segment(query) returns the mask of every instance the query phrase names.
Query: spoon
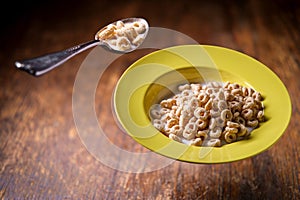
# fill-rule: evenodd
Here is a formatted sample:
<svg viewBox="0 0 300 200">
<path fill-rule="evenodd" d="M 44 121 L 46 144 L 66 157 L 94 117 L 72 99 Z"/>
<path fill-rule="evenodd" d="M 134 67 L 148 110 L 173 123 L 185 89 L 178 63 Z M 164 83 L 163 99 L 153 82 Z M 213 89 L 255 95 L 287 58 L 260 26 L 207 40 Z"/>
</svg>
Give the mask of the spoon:
<svg viewBox="0 0 300 200">
<path fill-rule="evenodd" d="M 35 76 L 41 75 L 49 71 L 62 64 L 68 60 L 72 57 L 83 51 L 95 46 L 100 45 L 107 47 L 111 51 L 119 53 L 127 53 L 133 51 L 140 46 L 146 37 L 149 29 L 149 26 L 146 20 L 142 18 L 126 18 L 112 23 L 99 30 L 96 34 L 94 40 L 75 46 L 65 50 L 48 54 L 38 57 L 21 61 L 16 61 L 15 66 L 19 69 L 23 70 Z"/>
</svg>

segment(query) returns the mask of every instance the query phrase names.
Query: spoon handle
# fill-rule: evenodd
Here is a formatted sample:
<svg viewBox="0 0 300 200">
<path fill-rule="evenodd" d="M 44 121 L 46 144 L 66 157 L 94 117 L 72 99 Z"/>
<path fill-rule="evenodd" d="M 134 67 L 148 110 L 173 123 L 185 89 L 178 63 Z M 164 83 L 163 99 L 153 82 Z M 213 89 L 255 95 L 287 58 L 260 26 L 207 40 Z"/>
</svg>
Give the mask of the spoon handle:
<svg viewBox="0 0 300 200">
<path fill-rule="evenodd" d="M 91 47 L 101 44 L 102 43 L 98 40 L 94 40 L 89 42 L 78 45 L 65 50 L 53 53 L 48 54 L 38 57 L 21 61 L 16 61 L 15 64 L 16 67 L 27 72 L 32 75 L 37 76 L 41 75 L 51 70 L 65 62 L 72 57 L 81 52 Z"/>
</svg>

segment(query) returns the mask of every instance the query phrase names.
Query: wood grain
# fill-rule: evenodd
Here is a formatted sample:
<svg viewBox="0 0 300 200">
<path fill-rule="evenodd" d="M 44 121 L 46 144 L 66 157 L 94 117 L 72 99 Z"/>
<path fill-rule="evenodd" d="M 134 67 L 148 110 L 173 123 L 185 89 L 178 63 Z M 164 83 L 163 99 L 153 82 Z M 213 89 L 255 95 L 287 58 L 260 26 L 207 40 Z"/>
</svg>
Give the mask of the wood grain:
<svg viewBox="0 0 300 200">
<path fill-rule="evenodd" d="M 26 8 L 26 12 L 19 8 L 17 13 L 2 26 L 6 29 L 1 31 L 0 103 L 0 199 L 300 199 L 300 155 L 299 138 L 300 105 L 299 101 L 300 87 L 300 1 L 292 0 L 258 1 L 252 0 L 232 1 L 228 0 L 222 1 L 115 1 L 113 6 L 111 1 L 89 1 L 64 1 L 47 1 L 43 4 L 32 1 Z M 37 78 L 15 69 L 13 65 L 15 60 L 33 57 L 49 52 L 60 50 L 90 40 L 99 27 L 117 19 L 132 16 L 144 16 L 152 26 L 173 29 L 188 35 L 200 43 L 223 46 L 243 52 L 257 59 L 265 64 L 278 75 L 285 85 L 291 97 L 293 111 L 290 123 L 284 134 L 276 144 L 266 151 L 256 156 L 233 163 L 209 165 L 187 163 L 176 161 L 167 167 L 149 173 L 126 173 L 109 167 L 100 162 L 88 152 L 77 133 L 72 111 L 72 98 L 74 81 L 81 64 L 91 50 L 82 53 L 45 75 Z M 98 120 L 105 124 L 104 129 L 111 134 L 107 136 L 110 141 L 124 149 L 135 152 L 149 152 L 119 129 L 111 114 L 111 96 L 118 79 L 129 65 L 149 51 L 141 51 L 123 56 L 110 65 L 99 82 L 95 96 L 95 109 Z"/>
</svg>

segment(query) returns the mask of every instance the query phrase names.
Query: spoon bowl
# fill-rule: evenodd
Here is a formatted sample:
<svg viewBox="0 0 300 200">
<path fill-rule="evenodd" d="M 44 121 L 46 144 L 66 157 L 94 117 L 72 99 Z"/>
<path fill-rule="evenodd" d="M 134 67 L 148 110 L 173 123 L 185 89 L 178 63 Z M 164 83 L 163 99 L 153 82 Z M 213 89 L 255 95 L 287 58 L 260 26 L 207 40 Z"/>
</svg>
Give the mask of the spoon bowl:
<svg viewBox="0 0 300 200">
<path fill-rule="evenodd" d="M 106 47 L 113 52 L 122 53 L 127 53 L 133 51 L 139 47 L 147 36 L 149 28 L 149 26 L 146 20 L 142 18 L 125 18 L 127 19 L 122 19 L 107 25 L 98 31 L 95 36 L 94 40 L 81 44 L 75 46 L 65 50 L 48 54 L 43 55 L 38 57 L 15 62 L 15 66 L 19 69 L 27 72 L 32 75 L 37 76 L 41 75 L 49 71 L 62 64 L 74 56 L 94 46 L 101 45 Z"/>
</svg>

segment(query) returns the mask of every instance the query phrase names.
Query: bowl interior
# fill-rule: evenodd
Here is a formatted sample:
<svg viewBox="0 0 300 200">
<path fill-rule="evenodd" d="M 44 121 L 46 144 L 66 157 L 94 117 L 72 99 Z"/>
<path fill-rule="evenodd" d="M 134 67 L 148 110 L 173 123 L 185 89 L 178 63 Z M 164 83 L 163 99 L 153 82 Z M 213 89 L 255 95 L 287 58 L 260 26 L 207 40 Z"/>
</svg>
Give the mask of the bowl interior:
<svg viewBox="0 0 300 200">
<path fill-rule="evenodd" d="M 122 126 L 130 136 L 145 147 L 159 154 L 178 160 L 197 163 L 221 163 L 234 161 L 242 159 L 258 154 L 272 146 L 281 136 L 284 132 L 289 122 L 291 114 L 291 104 L 289 95 L 284 85 L 281 81 L 270 69 L 260 62 L 253 58 L 242 53 L 229 49 L 221 47 L 200 45 L 183 45 L 157 51 L 147 55 L 135 62 L 127 69 L 119 80 L 115 90 L 114 99 L 114 105 L 117 118 Z M 188 146 L 170 139 L 156 129 L 151 123 L 149 112 L 151 106 L 176 93 L 176 89 L 179 84 L 188 83 L 204 83 L 207 81 L 229 81 L 238 83 L 245 86 L 251 87 L 260 92 L 264 98 L 265 115 L 268 120 L 252 132 L 249 139 L 236 142 L 216 148 Z"/>
</svg>

